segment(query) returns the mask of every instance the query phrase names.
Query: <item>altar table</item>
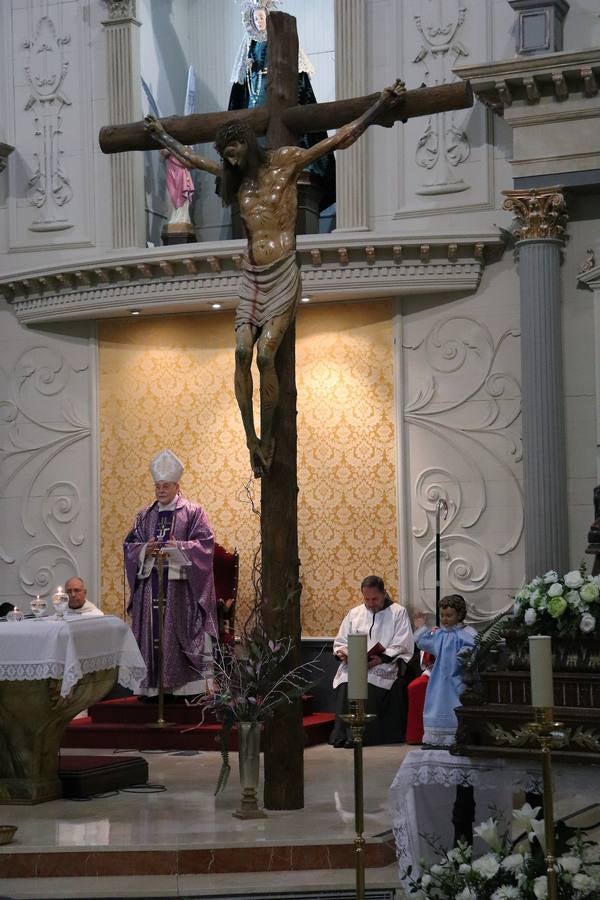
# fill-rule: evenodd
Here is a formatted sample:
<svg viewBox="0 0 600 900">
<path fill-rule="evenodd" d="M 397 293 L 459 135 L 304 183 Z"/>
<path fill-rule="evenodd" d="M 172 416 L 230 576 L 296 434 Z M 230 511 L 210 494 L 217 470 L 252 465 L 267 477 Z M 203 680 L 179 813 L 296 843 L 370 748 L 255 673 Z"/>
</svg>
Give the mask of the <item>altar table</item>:
<svg viewBox="0 0 600 900">
<path fill-rule="evenodd" d="M 411 866 L 413 878 L 421 873 L 420 859 L 432 864 L 440 855 L 428 845 L 427 836 L 434 838 L 445 849 L 452 848 L 454 836 L 452 816 L 457 786 L 473 787 L 476 806 L 475 825 L 499 814 L 507 826 L 511 826 L 515 794 L 521 795 L 517 805 L 522 806 L 525 793 L 539 795 L 543 793 L 541 766 L 534 757 L 530 761 L 493 758 L 454 756 L 446 750 L 413 750 L 406 755 L 390 788 L 390 802 L 400 877 L 404 882 L 407 870 Z M 596 783 L 600 768 L 559 763 L 552 766 L 556 798 L 596 797 Z M 474 845 L 474 856 L 487 852 L 486 846 L 476 838 Z"/>
<path fill-rule="evenodd" d="M 135 691 L 146 673 L 145 664 L 129 626 L 116 616 L 92 617 L 60 619 L 51 618 L 0 623 L 0 804 L 44 802 L 61 796 L 61 785 L 58 775 L 58 756 L 61 739 L 67 725 L 77 713 L 106 696 L 116 682 Z"/>
</svg>

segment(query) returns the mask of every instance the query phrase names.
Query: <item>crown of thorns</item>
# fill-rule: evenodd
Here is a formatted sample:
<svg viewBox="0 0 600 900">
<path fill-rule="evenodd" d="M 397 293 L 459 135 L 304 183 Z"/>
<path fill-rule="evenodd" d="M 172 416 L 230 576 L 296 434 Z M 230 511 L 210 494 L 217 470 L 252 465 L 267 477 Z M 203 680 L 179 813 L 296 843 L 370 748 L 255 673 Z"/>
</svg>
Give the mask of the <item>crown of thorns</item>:
<svg viewBox="0 0 600 900">
<path fill-rule="evenodd" d="M 248 136 L 251 130 L 247 124 L 235 121 L 226 124 L 219 128 L 216 134 L 214 146 L 221 157 L 225 148 L 234 141 L 247 142 Z"/>
</svg>

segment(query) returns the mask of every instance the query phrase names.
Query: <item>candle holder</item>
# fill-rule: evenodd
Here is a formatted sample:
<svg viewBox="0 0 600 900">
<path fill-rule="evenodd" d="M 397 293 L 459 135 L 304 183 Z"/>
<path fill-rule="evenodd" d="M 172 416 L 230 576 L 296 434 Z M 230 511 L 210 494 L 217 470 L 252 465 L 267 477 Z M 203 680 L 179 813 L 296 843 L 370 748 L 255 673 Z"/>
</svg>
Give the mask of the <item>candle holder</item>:
<svg viewBox="0 0 600 900">
<path fill-rule="evenodd" d="M 543 779 L 543 803 L 544 827 L 546 850 L 545 855 L 548 889 L 548 900 L 558 900 L 558 873 L 555 852 L 555 829 L 552 774 L 552 750 L 564 744 L 567 737 L 562 724 L 554 721 L 553 707 L 538 708 L 535 711 L 535 721 L 528 724 L 527 729 L 539 746 L 541 755 Z"/>
<path fill-rule="evenodd" d="M 365 896 L 364 855 L 365 840 L 363 835 L 364 825 L 363 772 L 363 733 L 367 722 L 375 718 L 375 714 L 365 713 L 365 699 L 349 701 L 349 712 L 341 716 L 343 720 L 350 728 L 352 734 L 354 758 L 354 788 L 355 810 L 355 828 L 356 836 L 354 841 L 355 855 L 356 893 L 357 900 L 364 900 Z"/>
</svg>

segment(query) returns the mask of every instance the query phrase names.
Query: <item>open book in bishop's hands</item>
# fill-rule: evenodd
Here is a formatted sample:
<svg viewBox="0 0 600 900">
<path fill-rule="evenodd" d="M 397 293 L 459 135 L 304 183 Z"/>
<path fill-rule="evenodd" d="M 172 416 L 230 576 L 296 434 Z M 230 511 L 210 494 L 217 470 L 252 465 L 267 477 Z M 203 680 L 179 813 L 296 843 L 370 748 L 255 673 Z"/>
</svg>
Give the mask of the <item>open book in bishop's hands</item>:
<svg viewBox="0 0 600 900">
<path fill-rule="evenodd" d="M 381 645 L 382 644 L 378 642 L 368 650 L 367 655 L 367 659 L 370 660 L 376 656 L 380 656 L 385 653 L 385 648 Z"/>
</svg>

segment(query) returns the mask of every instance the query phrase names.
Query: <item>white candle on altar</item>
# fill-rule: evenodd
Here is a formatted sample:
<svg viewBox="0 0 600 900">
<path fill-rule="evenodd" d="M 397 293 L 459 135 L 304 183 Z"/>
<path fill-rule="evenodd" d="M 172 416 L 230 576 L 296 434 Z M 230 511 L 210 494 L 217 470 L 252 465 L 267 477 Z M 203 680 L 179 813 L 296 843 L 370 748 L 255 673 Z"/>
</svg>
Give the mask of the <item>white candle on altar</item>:
<svg viewBox="0 0 600 900">
<path fill-rule="evenodd" d="M 552 645 L 550 636 L 538 635 L 529 637 L 530 670 L 531 688 L 531 703 L 533 707 L 550 708 L 554 706 L 552 658 Z"/>
<path fill-rule="evenodd" d="M 348 637 L 348 700 L 366 700 L 368 696 L 367 667 L 367 634 L 350 634 Z"/>
</svg>

